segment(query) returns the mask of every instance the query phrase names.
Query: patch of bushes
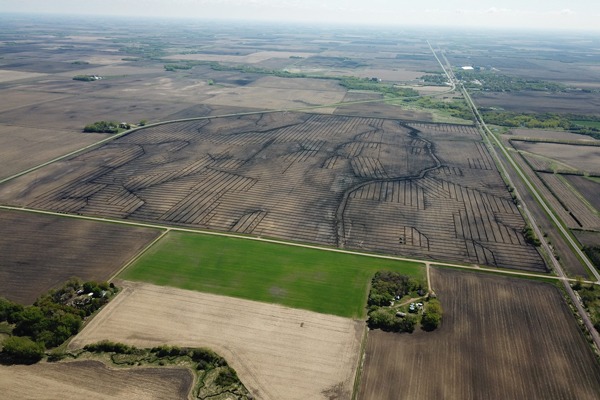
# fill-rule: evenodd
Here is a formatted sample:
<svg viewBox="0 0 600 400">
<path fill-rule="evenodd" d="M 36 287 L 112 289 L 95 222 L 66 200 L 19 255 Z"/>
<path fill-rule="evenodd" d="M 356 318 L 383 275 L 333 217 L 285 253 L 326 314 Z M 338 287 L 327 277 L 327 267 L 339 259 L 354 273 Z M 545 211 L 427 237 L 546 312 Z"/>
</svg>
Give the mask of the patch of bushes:
<svg viewBox="0 0 600 400">
<path fill-rule="evenodd" d="M 431 299 L 426 303 L 425 308 L 421 322 L 422 328 L 426 331 L 432 331 L 436 329 L 440 325 L 442 318 L 443 311 L 442 310 L 441 303 L 436 299 Z"/>
<path fill-rule="evenodd" d="M 101 133 L 118 133 L 118 129 L 119 123 L 112 121 L 98 121 L 91 124 L 85 126 L 83 130 L 84 132 Z"/>
<path fill-rule="evenodd" d="M 403 88 L 390 84 L 381 83 L 368 78 L 346 77 L 339 78 L 340 85 L 349 90 L 364 90 L 373 91 L 396 97 L 418 97 L 419 93 L 413 89 L 409 88 Z"/>
<path fill-rule="evenodd" d="M 216 377 L 215 382 L 218 386 L 225 387 L 231 386 L 240 383 L 239 379 L 235 371 L 231 368 L 227 366 L 221 369 Z"/>
<path fill-rule="evenodd" d="M 371 288 L 368 298 L 368 318 L 367 323 L 370 329 L 380 329 L 385 331 L 398 332 L 413 332 L 418 321 L 418 316 L 403 313 L 403 316 L 397 316 L 398 309 L 391 307 L 392 302 L 398 298 L 402 298 L 412 292 L 424 294 L 424 284 L 413 278 L 391 271 L 378 271 L 372 279 Z"/>
<path fill-rule="evenodd" d="M 596 268 L 600 268 L 600 246 L 583 246 L 582 250 L 583 250 L 590 260 L 596 267 Z"/>
<path fill-rule="evenodd" d="M 35 363 L 43 358 L 45 350 L 43 344 L 34 342 L 34 341 L 27 337 L 11 336 L 3 341 L 2 346 L 3 347 L 2 352 L 4 357 L 8 358 L 8 360 L 16 363 L 29 364 Z"/>
<path fill-rule="evenodd" d="M 163 68 L 167 71 L 173 72 L 177 70 L 189 70 L 193 68 L 193 65 L 191 64 L 165 64 Z"/>
<path fill-rule="evenodd" d="M 541 244 L 540 240 L 538 239 L 533 230 L 530 226 L 525 226 L 522 231 L 525 241 L 530 244 L 534 246 L 539 247 Z"/>
<path fill-rule="evenodd" d="M 91 352 L 99 353 L 104 352 L 110 352 L 118 354 L 136 354 L 137 350 L 136 346 L 129 346 L 125 344 L 117 342 L 108 341 L 107 339 L 102 341 L 84 346 L 84 350 Z"/>
<path fill-rule="evenodd" d="M 581 280 L 579 280 L 572 286 L 578 293 L 585 307 L 596 330 L 600 333 L 600 288 L 593 284 L 585 285 L 582 284 Z"/>
<path fill-rule="evenodd" d="M 369 328 L 374 329 L 380 329 L 384 331 L 395 332 L 405 332 L 412 333 L 414 330 L 417 323 L 417 318 L 413 315 L 407 315 L 401 318 L 396 316 L 396 311 L 387 307 L 378 307 L 369 313 L 368 324 Z"/>
<path fill-rule="evenodd" d="M 422 282 L 420 282 L 413 278 L 391 271 L 377 271 L 372 280 L 371 287 L 368 299 L 368 306 L 387 306 L 398 296 L 402 297 L 413 291 L 423 290 L 424 286 Z"/>
<path fill-rule="evenodd" d="M 98 80 L 98 78 L 97 76 L 89 75 L 77 75 L 72 78 L 73 80 L 89 82 Z"/>
<path fill-rule="evenodd" d="M 33 305 L 25 307 L 0 297 L 0 322 L 6 322 L 14 325 L 9 342 L 8 350 L 4 347 L 3 353 L 15 360 L 19 359 L 16 355 L 7 353 L 11 348 L 11 344 L 18 343 L 22 348 L 27 341 L 12 338 L 19 337 L 36 344 L 35 350 L 41 348 L 42 356 L 46 348 L 57 347 L 72 336 L 79 332 L 84 319 L 104 305 L 117 290 L 114 286 L 107 283 L 89 282 L 82 283 L 79 279 L 72 278 L 59 289 L 51 290 L 39 298 Z M 31 362 L 32 358 L 23 353 L 22 362 Z M 28 350 L 35 349 L 30 345 Z"/>
</svg>

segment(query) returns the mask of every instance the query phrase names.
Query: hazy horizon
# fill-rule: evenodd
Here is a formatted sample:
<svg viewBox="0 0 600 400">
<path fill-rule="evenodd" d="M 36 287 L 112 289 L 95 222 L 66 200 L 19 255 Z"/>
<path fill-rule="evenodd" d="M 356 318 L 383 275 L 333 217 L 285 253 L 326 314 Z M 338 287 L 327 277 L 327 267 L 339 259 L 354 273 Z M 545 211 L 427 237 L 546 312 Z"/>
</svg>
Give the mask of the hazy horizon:
<svg viewBox="0 0 600 400">
<path fill-rule="evenodd" d="M 332 0 L 326 1 L 306 0 L 132 0 L 125 2 L 119 0 L 89 1 L 57 0 L 50 2 L 46 0 L 21 0 L 17 1 L 2 1 L 2 14 L 12 13 L 60 15 L 104 16 L 178 18 L 209 20 L 218 20 L 272 22 L 322 23 L 398 27 L 436 26 L 442 28 L 483 28 L 517 30 L 545 30 L 560 31 L 565 30 L 596 31 L 600 29 L 597 22 L 600 18 L 600 4 L 590 4 L 586 1 L 530 1 L 526 3 L 511 0 L 502 2 L 485 0 L 475 3 L 461 0 L 448 2 L 437 0 L 424 2 L 420 4 L 379 0 L 364 1 L 356 0 Z"/>
</svg>

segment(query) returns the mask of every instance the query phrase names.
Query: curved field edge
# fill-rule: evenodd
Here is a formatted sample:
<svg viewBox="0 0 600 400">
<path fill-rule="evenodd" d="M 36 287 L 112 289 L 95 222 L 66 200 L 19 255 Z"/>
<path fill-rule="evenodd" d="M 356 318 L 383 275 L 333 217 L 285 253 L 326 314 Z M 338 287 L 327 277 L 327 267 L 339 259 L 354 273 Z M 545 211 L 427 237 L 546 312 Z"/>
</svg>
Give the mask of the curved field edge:
<svg viewBox="0 0 600 400">
<path fill-rule="evenodd" d="M 358 363 L 364 323 L 350 319 L 270 304 L 142 283 L 122 281 L 122 292 L 88 324 L 68 345 L 71 350 L 105 339 L 139 347 L 152 347 L 165 344 L 183 347 L 207 347 L 223 356 L 237 373 L 240 379 L 255 398 L 284 400 L 325 398 L 335 393 L 338 398 L 350 398 Z"/>
<path fill-rule="evenodd" d="M 352 318 L 364 318 L 369 281 L 377 270 L 392 270 L 425 281 L 425 268 L 419 263 L 386 259 L 241 239 L 188 233 L 170 232 L 119 275 L 120 279 L 146 282 L 154 284 L 283 305 L 323 313 Z"/>
</svg>

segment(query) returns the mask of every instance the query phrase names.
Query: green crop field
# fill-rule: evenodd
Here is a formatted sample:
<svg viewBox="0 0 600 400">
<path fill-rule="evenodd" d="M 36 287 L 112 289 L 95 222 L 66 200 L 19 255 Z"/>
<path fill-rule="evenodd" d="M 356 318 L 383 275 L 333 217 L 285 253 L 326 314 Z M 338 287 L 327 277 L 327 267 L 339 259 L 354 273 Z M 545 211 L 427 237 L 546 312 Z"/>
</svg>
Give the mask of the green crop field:
<svg viewBox="0 0 600 400">
<path fill-rule="evenodd" d="M 366 298 L 370 281 L 375 271 L 385 269 L 397 271 L 425 281 L 425 270 L 422 264 L 354 255 L 248 240 L 197 234 L 175 233 L 171 232 L 149 250 L 138 260 L 121 274 L 118 278 L 148 282 L 155 284 L 273 303 L 346 317 L 361 318 L 365 315 Z"/>
<path fill-rule="evenodd" d="M 572 122 L 578 125 L 585 127 L 596 128 L 600 128 L 600 121 L 588 120 L 573 120 Z"/>
</svg>

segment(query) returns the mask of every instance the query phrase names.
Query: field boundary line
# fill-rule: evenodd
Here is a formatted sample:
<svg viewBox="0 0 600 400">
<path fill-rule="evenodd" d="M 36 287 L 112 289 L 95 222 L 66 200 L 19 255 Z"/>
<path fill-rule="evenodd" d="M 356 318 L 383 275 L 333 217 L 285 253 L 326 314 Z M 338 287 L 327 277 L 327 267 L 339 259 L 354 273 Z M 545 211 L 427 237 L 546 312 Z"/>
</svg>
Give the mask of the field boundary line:
<svg viewBox="0 0 600 400">
<path fill-rule="evenodd" d="M 368 336 L 369 328 L 365 322 L 359 353 L 358 364 L 355 373 L 355 377 L 353 386 L 353 390 L 351 398 L 352 400 L 356 400 L 358 397 L 360 389 L 360 385 L 364 366 L 366 351 L 366 347 Z"/>
<path fill-rule="evenodd" d="M 107 280 L 110 282 L 112 281 L 126 269 L 135 262 L 167 234 L 170 230 L 170 228 L 167 228 L 156 238 L 152 241 L 136 254 Z"/>
<path fill-rule="evenodd" d="M 506 275 L 519 276 L 525 278 L 540 278 L 552 280 L 576 282 L 576 278 L 560 277 L 555 275 L 503 269 L 497 269 L 475 265 L 465 265 L 404 257 L 391 255 L 367 253 L 363 252 L 301 243 L 288 242 L 280 240 L 264 238 L 259 236 L 249 236 L 204 230 L 139 222 L 80 215 L 69 214 L 50 211 L 32 209 L 31 208 L 0 205 L 0 210 L 5 210 L 26 212 L 100 222 L 111 223 L 162 230 L 166 230 L 161 237 L 171 232 L 192 233 L 247 240 L 311 249 L 375 258 L 409 262 L 426 265 L 426 263 L 430 263 L 433 267 L 438 266 L 451 268 L 462 269 Z M 592 283 L 597 284 L 597 282 L 587 280 L 583 283 Z M 157 243 L 156 239 L 153 243 Z"/>
</svg>

